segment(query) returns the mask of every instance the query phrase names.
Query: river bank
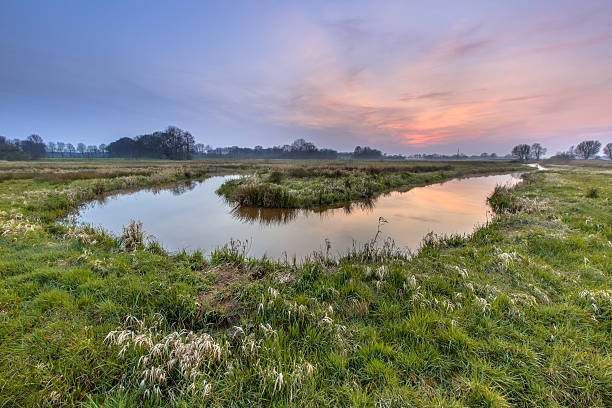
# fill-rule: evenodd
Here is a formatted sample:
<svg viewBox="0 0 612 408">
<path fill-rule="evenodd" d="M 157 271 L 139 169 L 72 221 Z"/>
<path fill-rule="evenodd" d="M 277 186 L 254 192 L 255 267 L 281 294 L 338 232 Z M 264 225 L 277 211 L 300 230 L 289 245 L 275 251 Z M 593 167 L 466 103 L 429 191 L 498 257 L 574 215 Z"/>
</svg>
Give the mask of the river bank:
<svg viewBox="0 0 612 408">
<path fill-rule="evenodd" d="M 2 228 L 0 276 L 0 368 L 3 373 L 0 396 L 1 406 L 191 406 L 207 405 L 265 406 L 370 406 L 374 405 L 457 406 L 610 406 L 609 358 L 612 297 L 610 290 L 611 193 L 609 169 L 574 168 L 535 173 L 517 188 L 499 193 L 500 213 L 493 222 L 468 237 L 426 238 L 418 254 L 407 257 L 378 241 L 340 256 L 319 255 L 299 264 L 247 257 L 236 242 L 205 256 L 198 251 L 169 254 L 154 241 L 146 242 L 143 231 L 128 228 L 121 237 L 90 228 L 75 229 L 48 221 L 65 207 L 48 206 L 49 194 L 66 193 L 61 187 L 26 179 L 4 182 L 0 202 Z M 94 181 L 87 180 L 68 186 L 85 188 L 73 200 L 93 194 Z"/>
</svg>

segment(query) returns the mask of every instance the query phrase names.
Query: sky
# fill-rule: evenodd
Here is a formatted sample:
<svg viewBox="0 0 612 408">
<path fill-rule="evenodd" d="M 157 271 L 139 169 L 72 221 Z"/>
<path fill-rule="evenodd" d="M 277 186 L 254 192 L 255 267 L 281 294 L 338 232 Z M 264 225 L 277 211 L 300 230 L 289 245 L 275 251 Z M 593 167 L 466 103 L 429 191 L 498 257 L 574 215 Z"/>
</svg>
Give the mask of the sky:
<svg viewBox="0 0 612 408">
<path fill-rule="evenodd" d="M 0 134 L 10 138 L 24 138 L 35 132 L 48 141 L 98 144 L 160 130 L 171 124 L 190 131 L 198 142 L 215 146 L 283 145 L 302 137 L 320 146 L 349 152 L 357 145 L 368 145 L 392 153 L 506 153 L 516 144 L 539 142 L 553 154 L 586 139 L 612 140 L 612 0 L 470 1 L 214 1 L 60 1 L 0 0 Z"/>
</svg>

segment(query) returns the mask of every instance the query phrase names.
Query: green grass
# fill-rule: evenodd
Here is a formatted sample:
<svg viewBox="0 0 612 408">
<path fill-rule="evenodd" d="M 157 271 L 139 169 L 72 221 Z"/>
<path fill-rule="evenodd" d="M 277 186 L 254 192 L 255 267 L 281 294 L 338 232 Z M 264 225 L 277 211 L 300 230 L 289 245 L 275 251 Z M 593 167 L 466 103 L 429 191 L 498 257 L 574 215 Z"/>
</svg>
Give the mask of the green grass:
<svg viewBox="0 0 612 408">
<path fill-rule="evenodd" d="M 414 162 L 355 164 L 349 163 L 343 165 L 333 164 L 326 166 L 299 166 L 283 168 L 261 169 L 253 174 L 237 179 L 229 180 L 218 189 L 218 193 L 231 202 L 241 206 L 254 206 L 270 208 L 304 208 L 338 206 L 357 201 L 371 200 L 377 196 L 388 191 L 441 182 L 454 178 L 477 175 L 526 170 L 521 164 L 508 162 L 456 162 L 452 163 L 436 162 Z"/>
<path fill-rule="evenodd" d="M 155 169 L 147 175 L 53 182 L 22 178 L 7 180 L 0 183 L 0 371 L 0 407 L 27 406 L 125 407 L 132 406 L 399 406 L 436 407 L 606 407 L 612 405 L 612 291 L 610 287 L 612 267 L 612 190 L 609 169 L 571 168 L 531 174 L 516 190 L 505 191 L 499 218 L 468 237 L 429 238 L 412 258 L 394 254 L 392 249 L 371 246 L 335 259 L 322 254 L 298 264 L 246 257 L 240 243 L 233 242 L 206 257 L 199 252 L 170 254 L 154 243 L 140 245 L 140 231 L 133 227 L 121 238 L 97 230 L 59 225 L 54 221 L 82 201 L 107 191 L 185 180 L 185 171 L 162 162 L 145 164 Z M 126 343 L 117 339 L 122 332 L 131 342 L 119 356 Z M 256 164 L 245 172 L 268 170 Z M 199 349 L 199 358 L 192 358 L 191 347 Z M 139 244 L 126 247 L 126 238 Z M 162 367 L 163 375 L 150 369 Z M 587 193 L 596 187 L 597 197 Z"/>
</svg>

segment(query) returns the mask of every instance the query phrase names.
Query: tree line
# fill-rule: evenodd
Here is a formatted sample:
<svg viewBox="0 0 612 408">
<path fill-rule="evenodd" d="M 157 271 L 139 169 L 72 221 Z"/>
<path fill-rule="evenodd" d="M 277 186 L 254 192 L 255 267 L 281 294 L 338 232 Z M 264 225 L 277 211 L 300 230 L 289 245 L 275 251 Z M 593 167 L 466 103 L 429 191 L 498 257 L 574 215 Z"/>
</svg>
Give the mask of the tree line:
<svg viewBox="0 0 612 408">
<path fill-rule="evenodd" d="M 45 156 L 46 151 L 46 147 L 41 136 L 33 134 L 23 140 L 15 139 L 11 140 L 3 136 L 0 136 L 0 160 L 36 160 Z"/>
<path fill-rule="evenodd" d="M 581 141 L 577 146 L 571 146 L 567 151 L 559 152 L 552 156 L 551 159 L 564 160 L 572 160 L 578 158 L 586 160 L 596 157 L 600 150 L 602 145 L 600 141 L 594 140 Z M 511 152 L 512 156 L 521 160 L 526 160 L 531 159 L 540 160 L 548 150 L 537 143 L 530 145 L 526 144 L 521 144 L 514 146 Z M 612 143 L 607 143 L 604 147 L 603 151 L 604 155 L 610 159 L 612 159 Z"/>
<path fill-rule="evenodd" d="M 387 156 L 382 151 L 366 146 L 357 146 L 353 153 L 340 153 L 334 149 L 318 148 L 312 143 L 300 138 L 289 144 L 265 148 L 259 145 L 252 148 L 235 146 L 227 147 L 213 148 L 209 145 L 196 144 L 194 138 L 189 132 L 174 126 L 170 126 L 164 130 L 133 137 L 123 137 L 108 144 L 92 145 L 52 142 L 45 143 L 39 135 L 32 135 L 24 140 L 9 140 L 0 136 L 0 160 L 36 160 L 44 157 L 51 158 L 104 158 L 160 159 L 185 160 L 196 158 L 257 159 L 319 159 L 332 160 L 341 158 L 372 159 L 391 159 L 404 158 L 400 156 Z"/>
<path fill-rule="evenodd" d="M 198 157 L 219 158 L 246 159 L 320 159 L 333 160 L 338 158 L 339 153 L 331 149 L 319 149 L 312 143 L 300 138 L 294 141 L 293 143 L 280 146 L 274 146 L 265 148 L 259 144 L 253 148 L 235 146 L 212 149 L 205 148 L 197 154 Z"/>
<path fill-rule="evenodd" d="M 0 137 L 0 160 L 36 160 L 44 157 L 51 158 L 120 158 L 185 160 L 195 158 L 258 159 L 322 159 L 326 160 L 343 159 L 377 160 L 386 159 L 402 160 L 407 158 L 401 155 L 388 155 L 379 150 L 366 146 L 356 146 L 352 152 L 339 152 L 332 149 L 318 148 L 312 143 L 300 138 L 289 144 L 265 148 L 259 145 L 252 148 L 235 146 L 215 148 L 197 143 L 191 133 L 174 126 L 170 126 L 164 130 L 133 137 L 123 137 L 108 144 L 93 145 L 52 142 L 45 143 L 40 135 L 32 134 L 23 140 Z M 578 158 L 587 159 L 595 157 L 601 149 L 602 143 L 596 140 L 586 140 L 576 146 L 572 146 L 566 151 L 556 153 L 551 159 L 569 160 Z M 508 156 L 523 160 L 533 159 L 540 160 L 548 151 L 540 143 L 516 145 Z M 496 159 L 498 155 L 485 153 L 469 157 L 464 154 L 457 153 L 451 156 L 435 154 L 417 154 L 408 157 L 418 159 Z M 612 160 L 612 142 L 603 147 L 603 153 Z"/>
<path fill-rule="evenodd" d="M 169 126 L 167 129 L 149 134 L 140 135 L 135 138 L 125 137 L 119 139 L 109 144 L 106 148 L 109 157 L 138 158 L 168 159 L 177 160 L 183 160 L 190 159 L 195 151 L 195 139 L 189 132 L 174 126 Z"/>
</svg>

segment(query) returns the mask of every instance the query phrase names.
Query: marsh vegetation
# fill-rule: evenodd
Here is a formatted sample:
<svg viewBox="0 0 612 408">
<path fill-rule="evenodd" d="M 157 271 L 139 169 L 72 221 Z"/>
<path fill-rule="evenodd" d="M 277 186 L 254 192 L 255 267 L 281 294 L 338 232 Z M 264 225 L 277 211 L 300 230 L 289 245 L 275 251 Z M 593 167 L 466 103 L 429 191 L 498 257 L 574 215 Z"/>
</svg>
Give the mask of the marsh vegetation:
<svg viewBox="0 0 612 408">
<path fill-rule="evenodd" d="M 218 192 L 230 202 L 247 207 L 282 208 L 309 208 L 339 206 L 359 200 L 371 200 L 383 193 L 396 189 L 406 189 L 416 186 L 437 183 L 454 178 L 484 174 L 500 173 L 524 170 L 524 167 L 517 163 L 475 162 L 467 163 L 463 162 L 447 163 L 433 162 L 417 163 L 377 163 L 339 164 L 331 162 L 327 165 L 307 166 L 292 166 L 269 169 L 263 169 L 242 178 L 230 180 L 220 187 Z"/>
<path fill-rule="evenodd" d="M 610 371 L 612 292 L 610 288 L 612 225 L 610 169 L 599 167 L 565 167 L 531 174 L 514 189 L 497 190 L 490 200 L 498 207 L 495 219 L 469 236 L 427 237 L 415 254 L 402 253 L 381 237 L 340 256 L 323 251 L 299 263 L 247 256 L 243 244 L 233 241 L 206 256 L 200 251 L 168 252 L 135 225 L 123 237 L 95 229 L 56 222 L 85 201 L 122 189 L 159 185 L 224 172 L 251 174 L 275 170 L 288 173 L 288 163 L 194 163 L 188 166 L 164 163 L 45 163 L 26 171 L 72 173 L 80 166 L 102 172 L 125 170 L 129 175 L 96 178 L 4 177 L 0 197 L 1 237 L 0 284 L 0 406 L 69 406 L 92 407 L 145 406 L 404 406 L 575 407 L 612 405 Z M 20 173 L 26 169 L 7 166 L 1 173 Z"/>
</svg>

